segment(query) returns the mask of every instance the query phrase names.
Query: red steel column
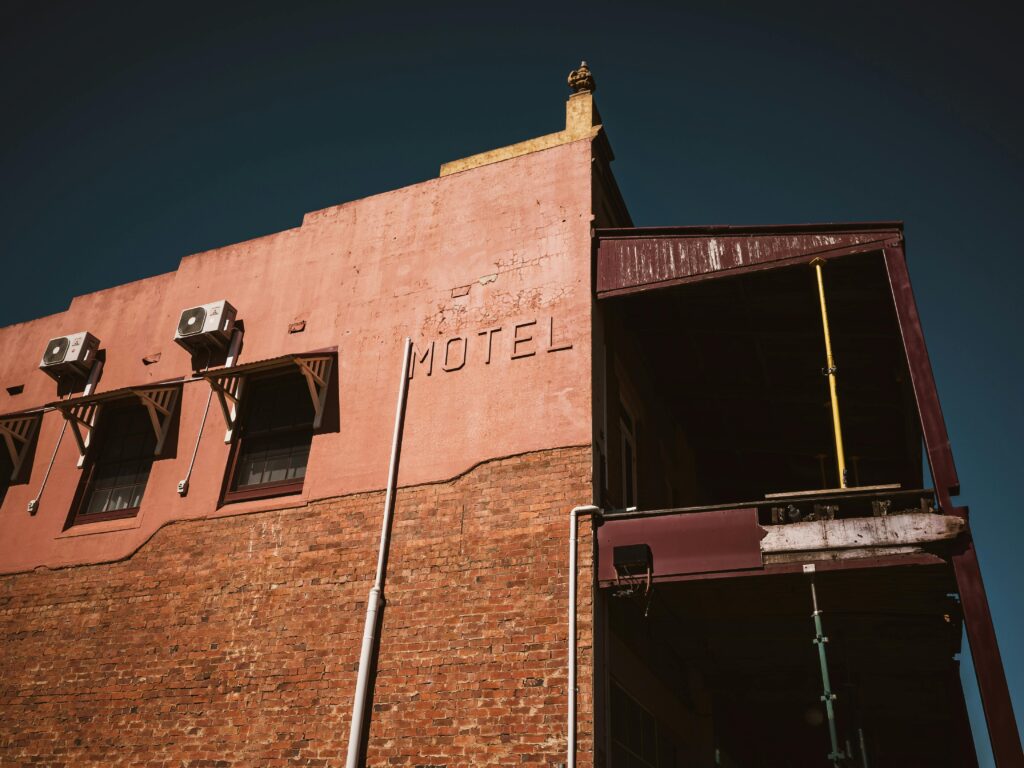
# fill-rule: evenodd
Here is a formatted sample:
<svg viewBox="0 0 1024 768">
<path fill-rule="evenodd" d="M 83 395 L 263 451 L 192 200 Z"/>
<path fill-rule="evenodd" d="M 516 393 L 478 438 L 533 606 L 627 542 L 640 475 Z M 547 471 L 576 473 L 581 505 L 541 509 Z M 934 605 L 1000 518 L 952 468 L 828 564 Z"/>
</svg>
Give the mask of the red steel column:
<svg viewBox="0 0 1024 768">
<path fill-rule="evenodd" d="M 987 598 L 969 528 L 958 551 L 954 553 L 952 559 L 968 637 L 994 757 L 999 768 L 1024 768 L 1024 758 Z M 967 507 L 954 507 L 950 497 L 959 494 L 959 482 L 918 313 L 901 244 L 891 244 L 883 253 L 921 422 L 923 436 L 941 512 L 967 517 Z"/>
<path fill-rule="evenodd" d="M 975 549 L 968 533 L 962 548 L 952 559 L 962 606 L 967 634 L 996 765 L 1000 768 L 1024 768 L 1024 759 L 1010 695 Z"/>
</svg>

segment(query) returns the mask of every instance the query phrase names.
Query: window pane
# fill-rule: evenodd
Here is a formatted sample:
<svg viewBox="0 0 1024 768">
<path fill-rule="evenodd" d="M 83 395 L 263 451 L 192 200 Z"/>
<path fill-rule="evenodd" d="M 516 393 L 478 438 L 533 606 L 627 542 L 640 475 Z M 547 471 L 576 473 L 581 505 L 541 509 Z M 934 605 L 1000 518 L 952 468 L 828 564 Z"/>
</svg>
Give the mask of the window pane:
<svg viewBox="0 0 1024 768">
<path fill-rule="evenodd" d="M 286 479 L 288 464 L 288 456 L 280 451 L 274 451 L 268 459 L 264 478 L 264 482 L 279 482 Z"/>
<path fill-rule="evenodd" d="M 86 511 L 88 514 L 105 511 L 107 502 L 109 497 L 109 490 L 98 490 L 93 493 L 92 497 Z"/>
<path fill-rule="evenodd" d="M 252 485 L 261 483 L 263 480 L 263 469 L 265 461 L 262 455 L 258 455 L 244 458 L 240 463 L 239 485 Z"/>
<path fill-rule="evenodd" d="M 626 733 L 624 709 L 624 695 L 621 689 L 618 685 L 613 683 L 611 689 L 611 734 L 614 741 L 624 742 L 626 739 Z"/>
<path fill-rule="evenodd" d="M 131 507 L 135 508 L 140 506 L 145 487 L 145 483 L 133 486 L 130 502 Z"/>
<path fill-rule="evenodd" d="M 653 764 L 657 758 L 657 743 L 654 717 L 644 709 L 642 715 L 642 755 L 645 760 Z"/>
<path fill-rule="evenodd" d="M 108 505 L 108 510 L 119 510 L 128 508 L 129 504 L 131 486 L 122 486 L 112 490 L 110 494 L 110 499 Z"/>
<path fill-rule="evenodd" d="M 628 702 L 627 713 L 627 745 L 633 753 L 640 754 L 642 749 L 642 713 L 640 707 L 630 699 Z"/>
<path fill-rule="evenodd" d="M 300 479 L 304 477 L 308 460 L 308 455 L 309 451 L 307 447 L 305 450 L 297 451 L 293 452 L 290 458 L 289 474 L 287 475 L 292 479 Z"/>
<path fill-rule="evenodd" d="M 634 496 L 634 459 L 633 446 L 630 440 L 627 439 L 624 443 L 624 464 L 625 476 L 624 481 L 625 489 L 625 504 L 626 508 L 634 506 L 635 501 Z"/>
</svg>

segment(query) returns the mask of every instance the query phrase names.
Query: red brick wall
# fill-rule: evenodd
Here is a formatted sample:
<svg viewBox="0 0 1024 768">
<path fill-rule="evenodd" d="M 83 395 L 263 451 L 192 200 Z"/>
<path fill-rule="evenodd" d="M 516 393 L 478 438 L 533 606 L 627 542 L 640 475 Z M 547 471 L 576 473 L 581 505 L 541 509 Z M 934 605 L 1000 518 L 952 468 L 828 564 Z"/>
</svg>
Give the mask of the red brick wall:
<svg viewBox="0 0 1024 768">
<path fill-rule="evenodd" d="M 307 507 L 168 525 L 131 558 L 117 563 L 0 577 L 0 766 L 332 766 L 343 765 L 367 593 L 373 579 L 383 494 L 371 493 L 316 502 Z M 564 761 L 568 510 L 590 500 L 590 448 L 578 447 L 532 453 L 486 463 L 451 481 L 403 489 L 398 496 L 382 643 L 371 724 L 368 764 L 421 766 L 554 765 Z M 580 766 L 591 763 L 591 585 L 589 524 L 582 524 L 580 593 Z"/>
</svg>

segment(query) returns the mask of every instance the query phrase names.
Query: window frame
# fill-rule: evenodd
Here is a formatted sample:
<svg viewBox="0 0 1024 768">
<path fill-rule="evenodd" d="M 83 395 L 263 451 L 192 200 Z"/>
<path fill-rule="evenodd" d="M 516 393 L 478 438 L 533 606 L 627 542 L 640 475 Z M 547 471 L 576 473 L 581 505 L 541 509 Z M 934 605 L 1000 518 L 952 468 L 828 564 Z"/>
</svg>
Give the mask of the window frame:
<svg viewBox="0 0 1024 768">
<path fill-rule="evenodd" d="M 615 758 L 617 752 L 625 752 L 629 763 L 640 762 L 647 768 L 675 768 L 678 764 L 678 746 L 672 730 L 666 726 L 664 720 L 656 716 L 649 705 L 642 701 L 613 676 L 610 680 L 609 695 L 608 728 L 609 762 L 613 768 L 623 768 Z M 653 759 L 635 751 L 635 747 L 628 742 L 630 725 L 614 718 L 612 712 L 614 706 L 612 702 L 616 697 L 622 702 L 621 706 L 633 708 L 641 718 L 641 735 L 644 731 L 643 716 L 649 718 L 652 726 L 653 748 Z M 619 711 L 620 716 L 628 714 L 623 710 Z M 628 732 L 624 734 L 618 728 L 624 728 Z M 640 749 L 643 751 L 645 745 L 641 743 Z M 626 741 L 619 737 L 626 735 Z"/>
<path fill-rule="evenodd" d="M 634 410 L 623 397 L 620 401 L 619 424 L 620 446 L 620 470 L 622 498 L 622 506 L 627 509 L 639 508 L 639 484 L 638 475 L 637 438 L 638 426 Z"/>
<path fill-rule="evenodd" d="M 97 468 L 101 464 L 98 460 L 109 435 L 110 419 L 110 411 L 126 410 L 137 407 L 148 430 L 150 428 L 149 415 L 146 410 L 146 406 L 133 397 L 123 397 L 103 403 L 103 418 L 98 420 L 95 439 L 90 439 L 89 447 L 73 505 L 68 527 L 97 523 L 136 517 L 141 510 L 152 473 L 153 463 L 161 456 L 156 453 L 148 453 L 149 466 L 144 486 L 137 506 L 95 513 L 89 513 L 85 511 L 92 499 Z"/>
<path fill-rule="evenodd" d="M 231 445 L 230 453 L 223 485 L 222 504 L 226 504 L 257 499 L 264 499 L 301 493 L 304 486 L 305 472 L 301 478 L 278 481 L 249 486 L 241 489 L 237 488 L 239 465 L 243 450 L 243 443 L 249 436 L 245 435 L 245 425 L 249 417 L 249 410 L 252 406 L 252 388 L 261 382 L 283 377 L 294 376 L 305 385 L 302 373 L 292 366 L 282 366 L 245 375 L 244 391 L 235 424 L 232 428 Z M 304 433 L 308 431 L 311 451 L 312 447 L 312 439 L 317 433 L 315 412 L 314 418 L 307 427 L 294 427 L 281 429 L 273 434 Z M 309 462 L 307 457 L 306 469 L 308 473 Z"/>
</svg>

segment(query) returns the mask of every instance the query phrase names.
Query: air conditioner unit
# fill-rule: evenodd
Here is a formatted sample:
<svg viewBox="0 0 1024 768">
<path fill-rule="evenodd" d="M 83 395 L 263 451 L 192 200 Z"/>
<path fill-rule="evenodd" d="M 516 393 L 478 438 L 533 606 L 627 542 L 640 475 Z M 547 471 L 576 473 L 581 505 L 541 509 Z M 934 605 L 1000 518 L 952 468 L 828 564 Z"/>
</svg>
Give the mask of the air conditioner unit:
<svg viewBox="0 0 1024 768">
<path fill-rule="evenodd" d="M 175 341 L 186 349 L 193 353 L 203 349 L 223 350 L 227 348 L 234 328 L 237 311 L 228 301 L 222 300 L 186 309 L 181 314 L 175 334 Z"/>
<path fill-rule="evenodd" d="M 39 366 L 42 370 L 55 379 L 74 377 L 87 378 L 96 358 L 100 343 L 96 337 L 86 331 L 55 338 L 49 341 L 43 355 Z"/>
</svg>

